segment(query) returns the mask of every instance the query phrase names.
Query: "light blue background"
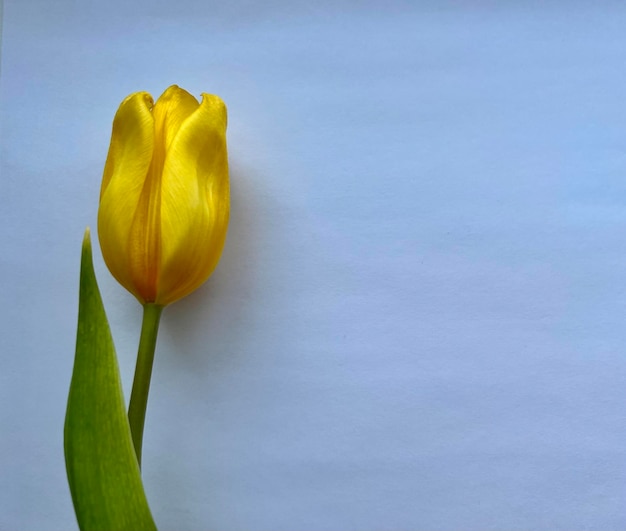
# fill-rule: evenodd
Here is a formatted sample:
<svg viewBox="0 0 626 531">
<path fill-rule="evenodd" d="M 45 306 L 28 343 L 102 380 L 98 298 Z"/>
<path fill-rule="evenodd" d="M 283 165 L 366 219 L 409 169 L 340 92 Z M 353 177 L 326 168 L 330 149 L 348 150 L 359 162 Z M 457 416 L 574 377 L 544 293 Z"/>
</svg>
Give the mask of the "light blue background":
<svg viewBox="0 0 626 531">
<path fill-rule="evenodd" d="M 156 97 L 170 84 L 221 95 L 228 104 L 233 213 L 227 245 L 217 272 L 201 290 L 164 311 L 145 432 L 144 480 L 155 518 L 162 530 L 278 531 L 415 530 L 626 530 L 626 6 L 616 2 L 273 2 L 180 0 L 167 2 L 5 0 L 0 81 L 1 152 L 0 209 L 0 423 L 0 530 L 76 530 L 63 462 L 62 431 L 75 339 L 80 244 L 85 225 L 95 226 L 99 188 L 114 112 L 127 93 L 146 89 Z M 96 247 L 96 268 L 116 343 L 128 397 L 140 322 L 140 306 L 110 277 Z"/>
</svg>

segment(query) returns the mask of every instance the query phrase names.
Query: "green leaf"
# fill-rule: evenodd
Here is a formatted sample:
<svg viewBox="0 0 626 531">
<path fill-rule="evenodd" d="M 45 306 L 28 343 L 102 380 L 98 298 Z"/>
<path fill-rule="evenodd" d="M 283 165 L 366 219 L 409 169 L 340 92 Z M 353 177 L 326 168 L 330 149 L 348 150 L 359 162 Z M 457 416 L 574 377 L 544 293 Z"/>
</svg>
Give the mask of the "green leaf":
<svg viewBox="0 0 626 531">
<path fill-rule="evenodd" d="M 76 352 L 65 421 L 65 454 L 67 474 L 78 523 L 81 531 L 133 531 L 156 530 L 146 498 L 132 441 L 113 341 L 94 273 L 89 232 L 87 228 L 82 249 L 78 326 Z"/>
</svg>

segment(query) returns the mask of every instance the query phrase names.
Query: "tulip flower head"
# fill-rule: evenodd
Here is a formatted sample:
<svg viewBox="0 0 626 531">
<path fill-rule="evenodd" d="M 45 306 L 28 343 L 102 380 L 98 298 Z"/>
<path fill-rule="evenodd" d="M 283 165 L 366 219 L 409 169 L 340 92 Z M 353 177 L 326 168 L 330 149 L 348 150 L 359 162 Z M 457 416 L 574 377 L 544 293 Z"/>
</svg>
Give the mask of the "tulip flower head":
<svg viewBox="0 0 626 531">
<path fill-rule="evenodd" d="M 199 287 L 210 275 L 218 263 L 226 237 L 229 215 L 229 186 L 226 141 L 226 106 L 218 96 L 203 94 L 201 102 L 181 88 L 172 85 L 155 103 L 147 92 L 132 93 L 121 104 L 114 119 L 110 146 L 104 170 L 98 216 L 98 231 L 103 257 L 113 276 L 143 304 L 149 303 L 165 306 L 187 295 Z"/>
</svg>

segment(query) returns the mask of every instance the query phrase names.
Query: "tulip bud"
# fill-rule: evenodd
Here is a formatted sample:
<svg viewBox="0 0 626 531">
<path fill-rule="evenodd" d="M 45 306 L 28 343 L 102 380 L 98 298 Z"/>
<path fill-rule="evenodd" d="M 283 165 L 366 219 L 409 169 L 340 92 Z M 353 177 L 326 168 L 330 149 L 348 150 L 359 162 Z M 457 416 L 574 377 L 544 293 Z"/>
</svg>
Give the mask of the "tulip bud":
<svg viewBox="0 0 626 531">
<path fill-rule="evenodd" d="M 229 215 L 229 186 L 226 141 L 226 106 L 218 96 L 203 94 L 201 103 L 183 89 L 172 85 L 155 103 L 147 92 L 132 93 L 121 104 L 114 119 L 110 146 L 104 170 L 98 216 L 98 231 L 103 257 L 113 276 L 143 304 L 149 303 L 165 306 L 187 295 L 204 283 L 218 263 L 226 237 Z"/>
</svg>

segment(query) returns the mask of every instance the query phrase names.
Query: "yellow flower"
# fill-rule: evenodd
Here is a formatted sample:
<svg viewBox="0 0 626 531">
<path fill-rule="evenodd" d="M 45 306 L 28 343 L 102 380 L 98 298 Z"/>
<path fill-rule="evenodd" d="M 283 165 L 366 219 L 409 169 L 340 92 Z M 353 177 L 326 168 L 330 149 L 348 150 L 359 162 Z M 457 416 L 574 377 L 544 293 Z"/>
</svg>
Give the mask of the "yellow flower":
<svg viewBox="0 0 626 531">
<path fill-rule="evenodd" d="M 218 96 L 203 94 L 201 103 L 183 89 L 172 85 L 155 103 L 147 92 L 132 93 L 121 104 L 113 121 L 112 136 L 102 182 L 98 220 L 98 233 L 104 259 L 113 276 L 143 304 L 148 303 L 165 306 L 187 295 L 199 287 L 212 273 L 220 257 L 226 237 L 229 215 L 229 186 L 226 141 L 226 107 Z"/>
</svg>

